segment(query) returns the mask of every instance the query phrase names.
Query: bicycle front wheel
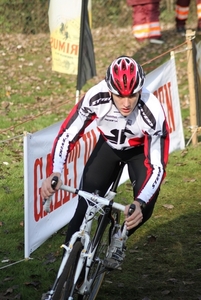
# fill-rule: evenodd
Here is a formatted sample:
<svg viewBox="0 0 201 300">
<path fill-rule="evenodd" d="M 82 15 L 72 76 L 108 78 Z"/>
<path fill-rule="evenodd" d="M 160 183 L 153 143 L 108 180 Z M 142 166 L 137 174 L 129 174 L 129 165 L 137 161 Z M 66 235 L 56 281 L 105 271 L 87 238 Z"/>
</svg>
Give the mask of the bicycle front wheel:
<svg viewBox="0 0 201 300">
<path fill-rule="evenodd" d="M 73 285 L 75 273 L 80 255 L 81 252 L 83 248 L 81 241 L 77 241 L 74 245 L 72 250 L 69 256 L 63 271 L 59 279 L 53 297 L 52 295 L 52 300 L 67 300 L 70 295 Z"/>
<path fill-rule="evenodd" d="M 104 216 L 105 220 L 104 222 L 101 215 L 100 218 L 99 217 L 97 228 L 101 227 L 102 229 L 102 234 L 98 229 L 96 233 L 93 240 L 94 246 L 96 245 L 97 246 L 96 250 L 91 267 L 90 268 L 88 276 L 88 280 L 90 283 L 91 281 L 89 293 L 80 297 L 79 300 L 95 300 L 99 291 L 106 273 L 108 271 L 104 266 L 104 260 L 106 256 L 106 252 L 107 253 L 110 240 L 111 223 L 111 219 L 107 217 L 107 215 Z M 103 221 L 102 225 L 99 224 Z"/>
<path fill-rule="evenodd" d="M 91 282 L 90 290 L 86 294 L 82 295 L 79 294 L 77 300 L 95 300 L 99 291 L 106 273 L 106 270 L 102 263 L 102 262 L 99 261 L 100 257 L 99 256 L 100 254 L 105 256 L 105 252 L 100 252 L 103 250 L 101 242 L 97 250 L 96 257 L 91 266 L 90 269 L 88 276 L 88 281 Z M 105 244 L 104 242 L 104 246 L 105 248 Z"/>
</svg>

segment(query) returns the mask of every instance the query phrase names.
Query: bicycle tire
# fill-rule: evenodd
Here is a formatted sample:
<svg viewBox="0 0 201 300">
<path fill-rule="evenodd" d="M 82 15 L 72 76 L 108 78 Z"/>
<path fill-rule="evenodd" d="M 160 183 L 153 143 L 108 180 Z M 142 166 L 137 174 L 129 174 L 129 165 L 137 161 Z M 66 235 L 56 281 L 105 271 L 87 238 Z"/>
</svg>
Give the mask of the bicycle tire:
<svg viewBox="0 0 201 300">
<path fill-rule="evenodd" d="M 98 295 L 98 293 L 100 289 L 105 276 L 106 272 L 103 273 L 97 277 L 94 284 L 89 296 L 88 296 L 87 300 L 95 300 L 97 295 Z M 84 300 L 86 299 L 85 297 Z"/>
<path fill-rule="evenodd" d="M 78 240 L 74 245 L 72 250 L 69 256 L 63 271 L 58 281 L 58 283 L 55 289 L 54 295 L 52 296 L 52 300 L 64 300 L 68 299 L 70 293 L 72 288 L 73 284 L 74 277 L 77 266 L 78 260 L 80 256 L 81 250 L 82 252 L 83 247 L 82 243 Z"/>
<path fill-rule="evenodd" d="M 106 270 L 103 268 L 102 267 L 103 272 L 100 271 L 99 275 L 94 278 L 94 281 L 91 287 L 89 294 L 82 295 L 78 295 L 78 296 L 77 300 L 95 300 L 98 293 L 100 289 L 104 278 L 106 273 Z M 89 280 L 92 279 L 93 279 L 94 274 L 96 271 L 96 267 L 94 264 L 90 269 Z"/>
</svg>

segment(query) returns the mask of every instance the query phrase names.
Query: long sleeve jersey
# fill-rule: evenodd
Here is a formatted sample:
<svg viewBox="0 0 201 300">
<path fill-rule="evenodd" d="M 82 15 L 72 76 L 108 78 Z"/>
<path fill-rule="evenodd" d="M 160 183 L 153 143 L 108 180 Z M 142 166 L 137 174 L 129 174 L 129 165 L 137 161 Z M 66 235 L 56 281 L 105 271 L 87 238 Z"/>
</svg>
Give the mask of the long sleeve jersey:
<svg viewBox="0 0 201 300">
<path fill-rule="evenodd" d="M 52 151 L 52 172 L 57 172 L 61 173 L 65 162 L 69 153 L 72 149 L 77 141 L 83 134 L 85 129 L 92 121 L 96 122 L 98 130 L 110 147 L 119 150 L 126 150 L 132 147 L 144 146 L 145 162 L 144 162 L 147 169 L 147 177 L 138 197 L 146 202 L 150 200 L 158 188 L 165 174 L 165 167 L 167 163 L 169 150 L 169 138 L 168 127 L 162 106 L 157 98 L 151 93 L 147 89 L 143 88 L 137 104 L 131 114 L 127 116 L 121 115 L 110 96 L 106 82 L 103 80 L 89 90 L 85 95 L 74 107 L 66 119 L 65 119 L 55 140 Z"/>
</svg>

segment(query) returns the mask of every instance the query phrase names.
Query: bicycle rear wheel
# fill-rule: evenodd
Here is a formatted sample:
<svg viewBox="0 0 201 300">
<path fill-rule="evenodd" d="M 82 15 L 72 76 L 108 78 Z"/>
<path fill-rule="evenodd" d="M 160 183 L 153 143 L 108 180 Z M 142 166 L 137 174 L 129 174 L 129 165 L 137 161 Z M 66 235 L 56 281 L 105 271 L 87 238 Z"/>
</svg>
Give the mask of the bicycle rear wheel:
<svg viewBox="0 0 201 300">
<path fill-rule="evenodd" d="M 81 251 L 82 251 L 83 247 L 81 242 L 77 241 L 74 245 L 72 250 L 67 261 L 63 271 L 59 279 L 53 297 L 52 295 L 52 300 L 64 300 L 68 299 L 69 296 L 73 286 L 74 277 Z"/>
</svg>

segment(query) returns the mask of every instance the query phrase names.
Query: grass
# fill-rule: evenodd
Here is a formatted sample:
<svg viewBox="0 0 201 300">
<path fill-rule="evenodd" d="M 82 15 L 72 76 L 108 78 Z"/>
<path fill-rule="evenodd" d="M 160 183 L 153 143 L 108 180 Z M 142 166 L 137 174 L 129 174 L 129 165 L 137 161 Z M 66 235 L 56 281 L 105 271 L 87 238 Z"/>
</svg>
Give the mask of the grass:
<svg viewBox="0 0 201 300">
<path fill-rule="evenodd" d="M 0 93 L 0 114 L 1 118 L 0 131 L 1 142 L 0 147 L 1 154 L 0 163 L 0 269 L 0 300 L 11 299 L 35 300 L 41 298 L 42 293 L 47 291 L 53 282 L 61 257 L 60 245 L 64 239 L 65 227 L 49 239 L 38 249 L 32 253 L 30 260 L 19 262 L 24 257 L 24 229 L 23 136 L 23 131 L 34 132 L 42 129 L 65 118 L 75 101 L 76 76 L 61 74 L 51 71 L 51 56 L 48 34 L 26 35 L 15 34 L 5 35 L 1 34 L 0 38 L 1 42 L 0 57 L 0 78 L 2 85 Z M 201 211 L 200 188 L 201 174 L 200 170 L 201 160 L 201 148 L 199 143 L 195 146 L 191 145 L 182 151 L 176 151 L 170 155 L 166 178 L 161 188 L 161 192 L 153 214 L 152 218 L 129 239 L 127 255 L 121 271 L 116 271 L 107 276 L 96 300 L 121 300 L 127 298 L 135 300 L 171 300 L 201 300 L 201 238 L 200 215 Z M 93 36 L 96 58 L 97 78 L 91 79 L 83 88 L 81 95 L 92 85 L 104 77 L 106 68 L 113 58 L 123 53 L 130 55 L 144 65 L 144 70 L 148 73 L 168 59 L 170 54 L 163 56 L 148 64 L 146 62 L 182 43 L 184 39 L 179 36 L 175 36 L 174 26 L 170 23 L 171 16 L 167 16 L 168 24 L 163 24 L 164 45 L 156 45 L 151 48 L 147 43 L 139 44 L 134 41 L 131 32 L 130 27 L 118 28 L 109 27 L 93 30 Z M 188 128 L 189 124 L 189 99 L 186 63 L 186 52 L 179 48 L 175 56 L 177 68 L 179 92 L 186 143 L 190 139 L 191 133 Z M 118 201 L 124 203 L 131 202 L 131 188 L 129 182 L 119 186 Z M 4 269 L 5 265 L 20 262 Z M 9 259 L 8 263 L 1 262 Z"/>
<path fill-rule="evenodd" d="M 170 159 L 167 171 L 167 178 L 161 189 L 161 192 L 153 215 L 151 219 L 129 239 L 129 248 L 125 263 L 122 268 L 122 272 L 109 275 L 109 282 L 105 282 L 100 294 L 104 296 L 107 292 L 109 300 L 112 294 L 114 299 L 123 299 L 124 294 L 133 299 L 200 299 L 201 291 L 200 285 L 201 265 L 200 251 L 201 245 L 200 215 L 201 209 L 199 190 L 201 176 L 199 171 L 201 162 L 200 155 L 200 147 L 193 147 L 184 152 L 178 151 L 170 155 Z M 120 188 L 124 192 L 126 198 L 125 186 Z M 101 296 L 97 299 L 104 299 Z"/>
<path fill-rule="evenodd" d="M 124 299 L 125 294 L 133 299 L 177 299 L 199 299 L 201 292 L 200 282 L 201 262 L 200 256 L 201 240 L 200 215 L 201 211 L 200 192 L 200 182 L 201 178 L 200 169 L 201 160 L 200 155 L 200 145 L 181 151 L 176 151 L 170 155 L 166 180 L 162 186 L 160 195 L 152 218 L 129 239 L 127 255 L 121 271 L 116 271 L 107 276 L 97 299 L 104 299 L 108 300 L 112 297 L 116 300 Z M 22 262 L 6 269 L 1 270 L 0 297 L 9 289 L 8 295 L 21 295 L 22 299 L 40 299 L 40 295 L 49 288 L 54 279 L 61 256 L 60 245 L 64 239 L 64 229 L 61 229 L 57 234 L 53 236 L 31 255 L 32 260 Z M 0 210 L 3 214 L 1 218 L 1 232 L 0 259 L 9 259 L 11 263 L 23 258 L 23 196 L 12 185 L 12 179 L 9 183 L 5 178 L 5 182 L 1 180 L 1 192 Z M 119 201 L 123 203 L 130 202 L 130 184 L 126 183 L 119 187 Z M 8 168 L 4 168 L 3 173 L 10 176 Z M 18 166 L 13 175 L 15 179 Z M 18 190 L 22 190 L 22 181 Z M 6 187 L 10 189 L 10 193 L 7 193 Z M 2 192 L 2 185 L 6 189 Z"/>
</svg>

